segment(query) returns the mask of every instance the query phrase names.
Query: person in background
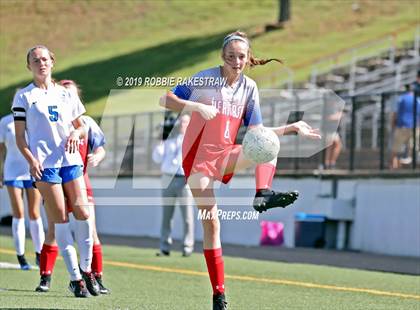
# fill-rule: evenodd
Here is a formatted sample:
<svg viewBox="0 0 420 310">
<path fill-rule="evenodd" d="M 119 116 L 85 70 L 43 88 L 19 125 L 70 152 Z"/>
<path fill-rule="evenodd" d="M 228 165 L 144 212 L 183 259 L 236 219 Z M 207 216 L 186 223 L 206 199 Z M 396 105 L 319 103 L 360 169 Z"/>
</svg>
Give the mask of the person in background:
<svg viewBox="0 0 420 310">
<path fill-rule="evenodd" d="M 181 210 L 184 227 L 183 246 L 182 256 L 187 257 L 192 254 L 194 246 L 194 219 L 193 200 L 191 192 L 186 182 L 184 172 L 182 166 L 182 145 L 184 136 L 190 120 L 189 114 L 184 114 L 179 119 L 173 130 L 175 134 L 169 136 L 166 140 L 162 140 L 154 149 L 152 156 L 155 163 L 161 164 L 162 180 L 162 196 L 163 202 L 160 245 L 160 252 L 156 254 L 159 256 L 169 256 L 172 243 L 172 239 L 171 235 L 173 224 L 173 217 L 177 200 Z"/>
<path fill-rule="evenodd" d="M 45 238 L 42 220 L 40 214 L 41 195 L 37 189 L 33 187 L 31 176 L 29 172 L 29 166 L 16 145 L 13 115 L 9 114 L 0 119 L 0 188 L 6 187 L 8 192 L 13 215 L 12 224 L 12 233 L 18 261 L 22 270 L 28 270 L 32 268 L 25 258 L 25 230 L 24 203 L 23 194 L 26 193 L 29 221 L 29 227 L 36 256 L 36 263 L 39 267 L 41 248 Z"/>
<path fill-rule="evenodd" d="M 394 111 L 391 116 L 391 126 L 393 133 L 393 142 L 391 152 L 391 158 L 390 169 L 397 169 L 401 167 L 401 163 L 397 155 L 402 151 L 402 149 L 405 145 L 409 145 L 413 137 L 413 130 L 414 122 L 413 118 L 414 104 L 414 93 L 409 85 L 405 85 L 405 93 L 399 97 Z M 417 127 L 420 126 L 420 96 L 417 99 Z M 419 137 L 419 133 L 417 131 L 417 137 Z"/>
</svg>

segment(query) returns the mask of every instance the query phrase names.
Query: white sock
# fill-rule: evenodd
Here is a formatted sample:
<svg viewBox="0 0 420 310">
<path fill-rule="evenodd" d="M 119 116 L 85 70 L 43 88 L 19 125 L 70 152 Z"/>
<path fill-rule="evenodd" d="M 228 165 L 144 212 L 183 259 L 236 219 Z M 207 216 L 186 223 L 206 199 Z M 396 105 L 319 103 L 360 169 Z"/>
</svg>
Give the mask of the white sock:
<svg viewBox="0 0 420 310">
<path fill-rule="evenodd" d="M 76 220 L 75 223 L 76 223 L 75 236 L 78 246 L 79 253 L 80 257 L 80 267 L 84 272 L 90 272 L 91 270 L 93 243 L 93 232 L 91 220 Z"/>
<path fill-rule="evenodd" d="M 25 251 L 25 222 L 24 218 L 17 218 L 13 217 L 12 222 L 12 231 L 14 242 L 15 247 L 17 255 L 23 255 Z"/>
<path fill-rule="evenodd" d="M 55 235 L 57 244 L 60 250 L 60 252 L 63 257 L 65 264 L 70 275 L 71 281 L 79 280 L 82 278 L 79 270 L 77 258 L 77 254 L 76 250 L 73 245 L 74 240 L 70 230 L 70 226 L 69 223 L 55 223 Z"/>
<path fill-rule="evenodd" d="M 41 253 L 43 242 L 44 244 L 45 239 L 45 235 L 44 231 L 41 217 L 37 218 L 39 219 L 34 220 L 30 220 L 30 231 L 34 247 L 36 253 Z"/>
</svg>

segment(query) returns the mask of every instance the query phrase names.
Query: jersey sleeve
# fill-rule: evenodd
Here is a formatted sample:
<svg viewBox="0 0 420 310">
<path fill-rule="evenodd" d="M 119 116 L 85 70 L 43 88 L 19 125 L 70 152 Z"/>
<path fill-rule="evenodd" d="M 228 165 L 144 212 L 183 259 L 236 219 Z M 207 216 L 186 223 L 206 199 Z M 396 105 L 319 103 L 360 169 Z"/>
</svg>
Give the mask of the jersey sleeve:
<svg viewBox="0 0 420 310">
<path fill-rule="evenodd" d="M 175 95 L 181 99 L 186 100 L 190 100 L 193 93 L 197 88 L 197 86 L 192 85 L 192 83 L 185 83 L 183 84 L 179 84 L 176 86 L 171 90 Z M 192 79 L 204 77 L 206 75 L 205 71 L 201 71 L 192 76 Z"/>
<path fill-rule="evenodd" d="M 103 132 L 96 122 L 91 118 L 89 117 L 84 117 L 84 121 L 88 128 L 88 143 L 89 149 L 93 151 L 102 146 L 106 143 L 105 137 Z"/>
<path fill-rule="evenodd" d="M 13 116 L 15 121 L 26 121 L 27 101 L 23 98 L 22 94 L 18 92 L 18 93 L 15 94 L 13 102 L 12 107 Z"/>
<path fill-rule="evenodd" d="M 7 128 L 6 127 L 5 118 L 1 118 L 0 121 L 0 143 L 5 143 L 6 139 L 6 132 Z"/>
<path fill-rule="evenodd" d="M 80 99 L 77 95 L 70 92 L 68 92 L 68 94 L 72 107 L 72 120 L 75 120 L 86 112 L 85 108 Z"/>
<path fill-rule="evenodd" d="M 180 84 L 176 86 L 171 90 L 178 98 L 185 100 L 188 100 L 190 97 L 192 93 L 192 87 L 189 86 L 184 84 Z"/>
<path fill-rule="evenodd" d="M 246 104 L 244 119 L 244 125 L 247 126 L 255 126 L 261 124 L 262 124 L 262 119 L 260 105 L 259 94 L 257 86 L 255 85 L 250 95 L 247 103 Z"/>
</svg>

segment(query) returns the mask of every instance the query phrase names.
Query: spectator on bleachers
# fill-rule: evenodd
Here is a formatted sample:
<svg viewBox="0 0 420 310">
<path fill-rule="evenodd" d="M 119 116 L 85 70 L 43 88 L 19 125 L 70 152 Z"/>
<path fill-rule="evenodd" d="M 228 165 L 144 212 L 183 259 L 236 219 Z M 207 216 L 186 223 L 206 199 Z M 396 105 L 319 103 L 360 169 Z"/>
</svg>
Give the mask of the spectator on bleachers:
<svg viewBox="0 0 420 310">
<path fill-rule="evenodd" d="M 414 122 L 413 118 L 414 104 L 414 93 L 409 85 L 405 85 L 405 93 L 400 96 L 398 100 L 394 111 L 391 118 L 391 125 L 393 133 L 393 141 L 391 153 L 391 169 L 395 169 L 400 168 L 401 164 L 398 155 L 404 146 L 408 146 L 410 149 L 410 141 L 413 137 L 413 130 Z M 419 133 L 418 131 L 420 123 L 420 98 L 417 98 L 417 132 L 416 136 L 419 137 Z"/>
<path fill-rule="evenodd" d="M 419 97 L 420 95 L 420 69 L 417 73 L 416 81 L 413 84 L 413 91 L 417 93 Z"/>
<path fill-rule="evenodd" d="M 339 124 L 342 117 L 342 112 L 336 102 L 334 97 L 330 98 L 326 98 L 325 107 L 324 106 L 325 119 L 323 122 L 323 135 L 325 138 L 328 146 L 325 150 L 324 165 L 322 166 L 326 169 L 335 169 L 337 160 L 341 152 L 342 146 L 340 135 L 339 136 L 337 125 Z"/>
</svg>

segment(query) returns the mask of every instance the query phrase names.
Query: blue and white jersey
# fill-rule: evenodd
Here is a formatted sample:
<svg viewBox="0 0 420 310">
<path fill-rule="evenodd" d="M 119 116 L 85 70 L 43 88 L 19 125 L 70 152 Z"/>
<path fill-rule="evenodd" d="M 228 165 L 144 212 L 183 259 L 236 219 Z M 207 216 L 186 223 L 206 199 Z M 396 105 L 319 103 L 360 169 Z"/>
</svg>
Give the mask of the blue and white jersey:
<svg viewBox="0 0 420 310">
<path fill-rule="evenodd" d="M 84 115 L 81 118 L 84 124 L 85 129 L 86 129 L 88 140 L 88 145 L 89 151 L 93 152 L 94 151 L 99 147 L 103 146 L 106 144 L 106 140 L 103 132 L 99 126 L 90 116 Z"/>
<path fill-rule="evenodd" d="M 31 178 L 29 170 L 29 166 L 26 160 L 21 153 L 18 148 L 16 144 L 15 135 L 15 130 L 13 116 L 12 114 L 9 114 L 0 119 L 0 143 L 4 143 L 7 150 L 4 164 L 3 177 L 5 181 L 22 180 L 30 180 Z"/>
<path fill-rule="evenodd" d="M 72 122 L 84 113 L 85 109 L 79 98 L 60 85 L 53 83 L 46 89 L 39 88 L 32 83 L 26 87 L 18 91 L 14 98 L 12 109 L 15 121 L 25 121 L 29 147 L 32 154 L 41 164 L 45 168 L 56 168 L 83 164 L 81 157 L 79 152 L 72 153 L 66 152 L 66 144 L 72 130 L 74 130 Z"/>
</svg>

